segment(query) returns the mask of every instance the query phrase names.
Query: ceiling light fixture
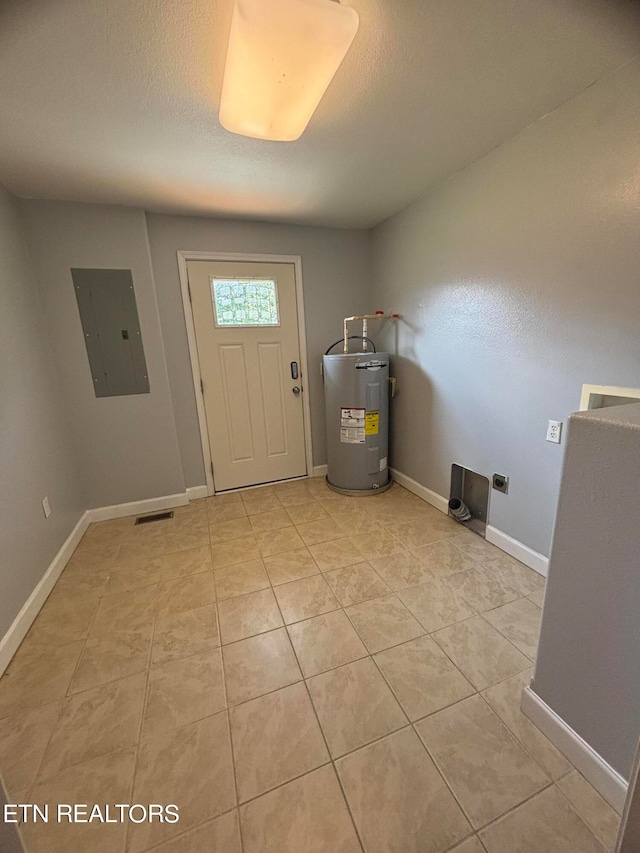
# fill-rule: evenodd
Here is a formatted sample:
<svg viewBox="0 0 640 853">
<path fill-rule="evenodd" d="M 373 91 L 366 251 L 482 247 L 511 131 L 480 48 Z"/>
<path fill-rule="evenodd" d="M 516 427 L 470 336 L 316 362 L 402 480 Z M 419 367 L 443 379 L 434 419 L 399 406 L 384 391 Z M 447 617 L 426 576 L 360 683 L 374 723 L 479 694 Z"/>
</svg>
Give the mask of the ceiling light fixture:
<svg viewBox="0 0 640 853">
<path fill-rule="evenodd" d="M 234 133 L 265 140 L 294 141 L 302 134 L 354 39 L 359 21 L 357 11 L 332 0 L 235 0 L 222 92 L 219 118 L 223 127 Z"/>
</svg>

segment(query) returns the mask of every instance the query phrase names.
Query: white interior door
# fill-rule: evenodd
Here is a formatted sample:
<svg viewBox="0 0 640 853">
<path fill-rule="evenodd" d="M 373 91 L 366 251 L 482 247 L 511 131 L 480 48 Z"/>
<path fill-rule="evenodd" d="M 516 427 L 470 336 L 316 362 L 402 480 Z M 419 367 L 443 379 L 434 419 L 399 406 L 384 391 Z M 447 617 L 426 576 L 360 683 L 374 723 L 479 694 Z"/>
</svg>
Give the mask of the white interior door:
<svg viewBox="0 0 640 853">
<path fill-rule="evenodd" d="M 294 264 L 226 261 L 189 261 L 187 265 L 196 337 L 215 487 L 219 491 L 306 475 L 304 422 L 295 272 Z"/>
</svg>

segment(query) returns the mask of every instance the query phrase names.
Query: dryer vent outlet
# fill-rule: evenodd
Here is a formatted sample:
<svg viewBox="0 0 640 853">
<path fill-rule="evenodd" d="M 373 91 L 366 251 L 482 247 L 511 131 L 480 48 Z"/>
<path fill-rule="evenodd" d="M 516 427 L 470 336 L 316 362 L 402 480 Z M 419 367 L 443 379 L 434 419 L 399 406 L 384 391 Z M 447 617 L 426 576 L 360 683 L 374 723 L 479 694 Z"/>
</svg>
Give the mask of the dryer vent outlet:
<svg viewBox="0 0 640 853">
<path fill-rule="evenodd" d="M 449 515 L 461 524 L 485 538 L 488 515 L 490 484 L 488 477 L 453 463 L 451 471 L 451 482 L 449 506 Z"/>
</svg>

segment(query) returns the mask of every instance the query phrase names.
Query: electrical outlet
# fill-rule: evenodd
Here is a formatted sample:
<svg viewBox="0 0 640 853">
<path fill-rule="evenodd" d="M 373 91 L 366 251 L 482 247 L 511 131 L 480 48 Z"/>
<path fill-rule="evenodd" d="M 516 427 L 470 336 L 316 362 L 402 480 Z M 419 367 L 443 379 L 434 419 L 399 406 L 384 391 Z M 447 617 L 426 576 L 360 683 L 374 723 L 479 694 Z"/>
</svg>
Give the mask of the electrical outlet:
<svg viewBox="0 0 640 853">
<path fill-rule="evenodd" d="M 42 500 L 42 507 L 44 512 L 45 518 L 49 518 L 51 514 L 51 510 L 48 497 L 44 497 Z"/>
<path fill-rule="evenodd" d="M 493 476 L 492 483 L 493 489 L 501 492 L 507 495 L 508 491 L 509 478 L 503 475 L 494 473 Z"/>
<path fill-rule="evenodd" d="M 546 437 L 546 441 L 554 443 L 561 443 L 562 423 L 561 421 L 548 420 L 548 427 Z"/>
</svg>

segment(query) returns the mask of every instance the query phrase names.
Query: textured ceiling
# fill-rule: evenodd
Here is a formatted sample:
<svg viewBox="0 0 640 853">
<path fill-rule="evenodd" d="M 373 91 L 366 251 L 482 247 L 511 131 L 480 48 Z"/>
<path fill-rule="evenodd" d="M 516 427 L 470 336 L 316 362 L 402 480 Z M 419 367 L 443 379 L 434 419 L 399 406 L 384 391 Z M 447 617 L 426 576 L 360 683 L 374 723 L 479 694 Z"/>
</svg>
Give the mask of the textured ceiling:
<svg viewBox="0 0 640 853">
<path fill-rule="evenodd" d="M 640 52 L 639 3 L 614 0 L 348 0 L 360 13 L 360 29 L 351 50 L 301 140 L 293 143 L 273 143 L 234 136 L 220 128 L 217 113 L 232 0 L 0 0 L 0 181 L 19 196 L 117 203 L 157 210 L 364 227 L 378 223 L 446 178 Z"/>
</svg>

